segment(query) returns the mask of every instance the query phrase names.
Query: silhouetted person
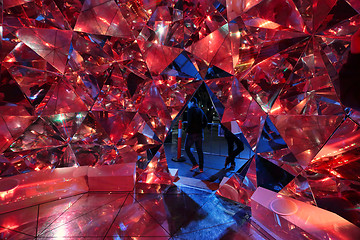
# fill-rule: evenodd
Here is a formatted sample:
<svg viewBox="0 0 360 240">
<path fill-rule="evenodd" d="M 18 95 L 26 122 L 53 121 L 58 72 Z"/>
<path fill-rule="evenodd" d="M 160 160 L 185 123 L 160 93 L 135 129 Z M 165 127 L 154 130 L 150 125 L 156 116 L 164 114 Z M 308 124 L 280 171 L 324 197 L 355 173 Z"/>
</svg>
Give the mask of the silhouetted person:
<svg viewBox="0 0 360 240">
<path fill-rule="evenodd" d="M 198 107 L 197 102 L 197 98 L 193 97 L 188 104 L 187 119 L 188 122 L 187 127 L 187 134 L 185 142 L 185 150 L 193 166 L 192 165 L 191 171 L 199 168 L 199 172 L 203 172 L 204 159 L 203 155 L 202 144 L 203 129 L 207 126 L 207 120 L 206 116 L 202 110 Z M 193 154 L 190 149 L 194 142 L 196 148 L 199 160 L 199 166 L 197 163 Z"/>
<path fill-rule="evenodd" d="M 224 135 L 228 145 L 228 157 L 226 157 L 225 164 L 225 169 L 230 163 L 230 170 L 234 170 L 235 168 L 235 159 L 236 157 L 240 152 L 244 150 L 244 145 L 242 141 L 229 130 L 225 127 L 226 126 L 221 125 L 224 131 Z M 236 144 L 236 148 L 234 150 L 234 148 Z"/>
<path fill-rule="evenodd" d="M 340 98 L 341 102 L 346 106 L 354 109 L 360 111 L 360 77 L 359 79 L 360 73 L 360 29 L 355 33 L 354 33 L 351 39 L 351 47 L 349 55 L 346 63 L 342 67 L 339 74 Z"/>
</svg>

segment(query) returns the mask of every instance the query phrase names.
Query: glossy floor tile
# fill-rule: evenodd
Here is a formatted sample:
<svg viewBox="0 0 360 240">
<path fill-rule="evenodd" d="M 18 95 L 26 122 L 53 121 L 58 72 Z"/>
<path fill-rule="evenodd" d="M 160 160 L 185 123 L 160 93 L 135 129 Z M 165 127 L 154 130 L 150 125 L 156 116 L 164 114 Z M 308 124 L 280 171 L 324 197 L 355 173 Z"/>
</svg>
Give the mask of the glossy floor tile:
<svg viewBox="0 0 360 240">
<path fill-rule="evenodd" d="M 164 193 L 159 194 L 151 193 L 144 194 L 129 192 L 91 192 L 49 202 L 10 212 L 0 215 L 0 239 L 137 239 L 141 240 L 172 239 L 272 239 L 251 221 L 251 212 L 249 208 L 237 203 L 218 196 L 211 192 L 185 186 L 173 186 Z"/>
</svg>

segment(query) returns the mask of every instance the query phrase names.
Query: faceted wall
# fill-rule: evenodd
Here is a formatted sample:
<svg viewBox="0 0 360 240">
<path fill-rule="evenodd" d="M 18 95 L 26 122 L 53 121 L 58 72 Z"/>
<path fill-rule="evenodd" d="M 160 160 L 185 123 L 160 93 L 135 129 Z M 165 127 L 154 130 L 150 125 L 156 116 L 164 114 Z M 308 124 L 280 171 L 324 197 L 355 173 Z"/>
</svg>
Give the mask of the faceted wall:
<svg viewBox="0 0 360 240">
<path fill-rule="evenodd" d="M 359 225 L 359 210 L 355 208 L 360 202 L 360 163 L 358 159 L 360 139 L 360 113 L 343 106 L 338 97 L 338 72 L 348 53 L 350 37 L 360 25 L 360 4 L 358 0 L 218 0 L 180 1 L 90 0 L 2 0 L 1 27 L 0 138 L 0 178 L 43 169 L 89 165 L 93 166 L 129 163 L 137 163 L 138 183 L 170 183 L 163 144 L 170 128 L 200 84 L 205 83 L 223 123 L 228 126 L 234 122 L 238 124 L 255 155 L 227 184 L 240 191 L 245 197 L 237 200 L 248 204 L 249 198 L 258 185 L 335 212 Z M 220 187 L 218 193 L 227 196 Z"/>
</svg>

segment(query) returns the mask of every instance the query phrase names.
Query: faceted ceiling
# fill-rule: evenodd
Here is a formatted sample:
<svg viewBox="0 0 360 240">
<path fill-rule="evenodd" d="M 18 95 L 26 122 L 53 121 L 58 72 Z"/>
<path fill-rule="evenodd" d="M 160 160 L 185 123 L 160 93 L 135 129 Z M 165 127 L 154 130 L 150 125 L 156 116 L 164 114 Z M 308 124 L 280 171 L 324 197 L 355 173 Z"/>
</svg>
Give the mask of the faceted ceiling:
<svg viewBox="0 0 360 240">
<path fill-rule="evenodd" d="M 138 182 L 163 183 L 171 182 L 168 172 L 163 143 L 171 127 L 199 86 L 204 82 L 216 107 L 223 124 L 237 123 L 255 154 L 226 184 L 238 187 L 250 195 L 259 185 L 332 211 L 327 205 L 329 199 L 340 199 L 350 206 L 342 216 L 359 225 L 359 211 L 355 206 L 360 203 L 360 163 L 358 159 L 360 139 L 360 113 L 343 106 L 338 97 L 338 72 L 347 57 L 351 36 L 360 26 L 360 4 L 358 0 L 208 0 L 191 1 L 77 0 L 2 0 L 1 5 L 1 53 L 0 112 L 0 177 L 4 177 L 49 168 L 137 163 Z M 218 194 L 226 196 L 220 187 Z"/>
</svg>

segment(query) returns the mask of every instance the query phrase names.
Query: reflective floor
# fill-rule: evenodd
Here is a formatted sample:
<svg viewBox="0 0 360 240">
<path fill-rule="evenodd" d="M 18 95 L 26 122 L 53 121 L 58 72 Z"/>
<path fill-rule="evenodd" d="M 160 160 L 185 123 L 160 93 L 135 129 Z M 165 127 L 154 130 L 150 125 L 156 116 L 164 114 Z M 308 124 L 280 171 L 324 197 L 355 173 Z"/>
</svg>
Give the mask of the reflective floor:
<svg viewBox="0 0 360 240">
<path fill-rule="evenodd" d="M 218 196 L 211 192 L 180 185 L 172 187 L 162 194 L 136 194 L 128 192 L 90 192 L 18 210 L 0 215 L 0 239 L 127 239 L 208 239 L 273 239 L 250 219 L 251 213 L 249 208 Z"/>
</svg>

